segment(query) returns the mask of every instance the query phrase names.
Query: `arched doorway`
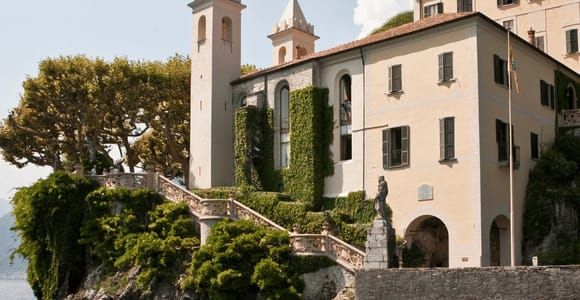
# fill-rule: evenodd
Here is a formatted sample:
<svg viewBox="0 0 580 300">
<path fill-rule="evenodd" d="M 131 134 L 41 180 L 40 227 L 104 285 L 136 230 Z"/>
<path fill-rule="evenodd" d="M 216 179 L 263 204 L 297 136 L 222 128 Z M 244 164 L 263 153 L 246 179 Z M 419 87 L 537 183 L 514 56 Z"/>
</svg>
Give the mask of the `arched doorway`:
<svg viewBox="0 0 580 300">
<path fill-rule="evenodd" d="M 420 253 L 424 254 L 424 259 L 421 265 L 416 265 L 416 267 L 449 267 L 449 235 L 447 227 L 439 218 L 432 216 L 421 216 L 413 221 L 408 227 L 405 234 L 405 238 L 409 252 L 419 252 L 412 249 L 419 249 Z M 405 256 L 402 257 L 405 264 Z"/>
<path fill-rule="evenodd" d="M 489 240 L 490 250 L 490 266 L 507 266 L 511 264 L 510 259 L 510 223 L 508 218 L 502 215 L 495 218 L 491 225 L 490 230 Z"/>
</svg>

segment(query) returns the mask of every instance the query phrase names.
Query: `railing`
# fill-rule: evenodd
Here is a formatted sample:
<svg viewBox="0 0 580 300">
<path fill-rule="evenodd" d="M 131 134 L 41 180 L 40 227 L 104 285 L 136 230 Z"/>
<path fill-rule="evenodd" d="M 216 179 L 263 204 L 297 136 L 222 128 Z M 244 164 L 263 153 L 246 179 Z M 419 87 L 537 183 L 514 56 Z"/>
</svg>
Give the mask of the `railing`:
<svg viewBox="0 0 580 300">
<path fill-rule="evenodd" d="M 573 110 L 564 110 L 560 112 L 559 117 L 559 126 L 562 127 L 573 127 L 580 126 L 580 109 L 575 109 Z"/>
<path fill-rule="evenodd" d="M 185 202 L 188 206 L 193 214 L 198 218 L 203 216 L 204 208 L 203 199 L 191 192 L 172 182 L 168 179 L 162 176 L 159 176 L 157 191 L 162 195 L 166 197 L 169 201 L 176 202 Z"/>
<path fill-rule="evenodd" d="M 257 225 L 272 229 L 285 231 L 289 233 L 291 245 L 295 254 L 300 255 L 319 255 L 328 257 L 347 270 L 354 273 L 357 269 L 362 269 L 365 256 L 363 252 L 332 235 L 328 231 L 328 226 L 323 226 L 322 234 L 298 234 L 295 228 L 294 232 L 289 232 L 283 227 L 279 225 L 243 204 L 233 199 L 226 200 L 222 199 L 204 199 L 171 181 L 167 178 L 152 172 L 140 174 L 109 174 L 101 176 L 88 176 L 106 187 L 149 188 L 156 190 L 171 202 L 186 202 L 192 214 L 198 219 L 210 217 L 215 218 L 228 218 L 240 220 L 248 220 Z"/>
<path fill-rule="evenodd" d="M 88 177 L 98 182 L 100 185 L 108 187 L 108 188 L 121 187 L 132 189 L 147 188 L 147 173 L 120 173 L 116 174 L 112 173 L 111 174 L 99 175 L 89 175 Z"/>
</svg>

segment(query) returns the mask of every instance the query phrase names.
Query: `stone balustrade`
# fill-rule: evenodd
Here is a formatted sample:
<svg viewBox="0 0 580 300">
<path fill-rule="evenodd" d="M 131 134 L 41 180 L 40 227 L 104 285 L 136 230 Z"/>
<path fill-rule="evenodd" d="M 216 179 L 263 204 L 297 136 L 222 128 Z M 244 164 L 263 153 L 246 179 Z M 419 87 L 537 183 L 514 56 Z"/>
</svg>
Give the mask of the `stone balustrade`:
<svg viewBox="0 0 580 300">
<path fill-rule="evenodd" d="M 580 126 L 580 109 L 576 109 L 572 110 L 564 110 L 560 112 L 559 117 L 559 127 L 576 127 Z"/>
<path fill-rule="evenodd" d="M 212 226 L 221 219 L 226 218 L 241 220 L 248 220 L 257 225 L 276 230 L 289 231 L 243 204 L 233 199 L 233 195 L 230 199 L 204 199 L 173 182 L 169 179 L 156 173 L 151 168 L 145 173 L 137 173 L 133 174 L 125 173 L 87 176 L 90 178 L 109 188 L 122 187 L 133 189 L 144 188 L 149 188 L 157 191 L 170 201 L 187 203 L 193 216 L 200 225 L 202 243 L 206 239 Z M 300 255 L 314 255 L 327 256 L 345 269 L 352 273 L 363 268 L 365 253 L 329 233 L 326 223 L 321 234 L 298 234 L 295 227 L 294 232 L 289 232 L 291 245 L 295 254 Z"/>
</svg>

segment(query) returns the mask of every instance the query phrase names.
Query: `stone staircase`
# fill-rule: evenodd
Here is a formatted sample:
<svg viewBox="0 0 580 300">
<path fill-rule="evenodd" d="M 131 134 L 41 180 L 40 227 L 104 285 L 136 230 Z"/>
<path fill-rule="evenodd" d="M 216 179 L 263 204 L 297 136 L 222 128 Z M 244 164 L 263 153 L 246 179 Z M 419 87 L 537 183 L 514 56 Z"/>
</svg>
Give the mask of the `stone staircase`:
<svg viewBox="0 0 580 300">
<path fill-rule="evenodd" d="M 148 188 L 158 192 L 173 202 L 183 202 L 188 205 L 200 232 L 202 245 L 204 243 L 212 226 L 221 220 L 227 218 L 235 220 L 248 220 L 257 225 L 267 227 L 271 229 L 288 231 L 284 228 L 243 204 L 235 200 L 233 196 L 228 199 L 205 199 L 186 189 L 149 169 L 147 173 L 126 173 L 108 174 L 88 177 L 107 187 L 121 187 L 133 189 L 142 188 Z M 365 253 L 329 233 L 328 227 L 324 227 L 320 234 L 299 234 L 295 229 L 289 233 L 292 248 L 295 255 L 314 256 L 326 256 L 351 273 L 362 270 L 365 257 Z"/>
</svg>

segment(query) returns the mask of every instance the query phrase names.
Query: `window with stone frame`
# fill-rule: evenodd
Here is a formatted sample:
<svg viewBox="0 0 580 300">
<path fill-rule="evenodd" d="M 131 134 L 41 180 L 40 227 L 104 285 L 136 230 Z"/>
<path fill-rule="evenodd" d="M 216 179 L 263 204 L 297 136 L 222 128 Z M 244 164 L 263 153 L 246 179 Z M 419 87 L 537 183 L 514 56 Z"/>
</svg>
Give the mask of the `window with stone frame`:
<svg viewBox="0 0 580 300">
<path fill-rule="evenodd" d="M 579 49 L 578 44 L 578 29 L 572 29 L 566 31 L 566 48 L 567 54 L 570 54 L 577 53 Z"/>
<path fill-rule="evenodd" d="M 340 152 L 340 161 L 352 160 L 352 80 L 350 75 L 346 74 L 341 77 L 339 85 L 340 120 L 340 143 L 341 147 Z"/>
</svg>

